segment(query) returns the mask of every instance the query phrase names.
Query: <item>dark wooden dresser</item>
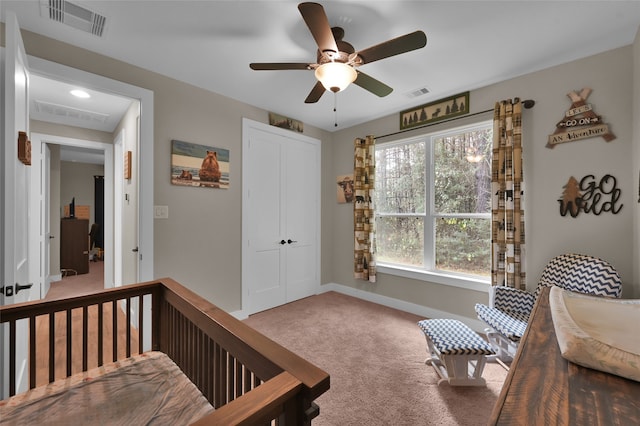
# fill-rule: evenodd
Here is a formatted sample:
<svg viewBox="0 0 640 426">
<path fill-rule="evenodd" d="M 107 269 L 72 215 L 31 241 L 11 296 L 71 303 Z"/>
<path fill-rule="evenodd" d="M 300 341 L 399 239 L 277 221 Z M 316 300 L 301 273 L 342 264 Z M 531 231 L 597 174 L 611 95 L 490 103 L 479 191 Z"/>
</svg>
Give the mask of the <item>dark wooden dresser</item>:
<svg viewBox="0 0 640 426">
<path fill-rule="evenodd" d="M 564 359 L 561 354 L 557 341 L 549 304 L 549 287 L 540 294 L 533 311 L 530 324 L 523 338 L 492 413 L 489 424 L 498 425 L 640 425 L 640 382 L 579 366 Z"/>
<path fill-rule="evenodd" d="M 69 270 L 79 274 L 84 274 L 89 272 L 89 223 L 88 219 L 62 218 L 61 223 L 60 262 L 60 266 L 62 270 Z"/>
</svg>

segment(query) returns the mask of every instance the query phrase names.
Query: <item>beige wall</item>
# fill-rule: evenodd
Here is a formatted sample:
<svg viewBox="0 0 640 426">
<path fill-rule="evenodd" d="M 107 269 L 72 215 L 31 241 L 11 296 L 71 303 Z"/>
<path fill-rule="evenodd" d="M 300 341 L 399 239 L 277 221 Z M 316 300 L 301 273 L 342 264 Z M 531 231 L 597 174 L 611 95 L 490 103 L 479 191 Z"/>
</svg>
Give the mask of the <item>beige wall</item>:
<svg viewBox="0 0 640 426">
<path fill-rule="evenodd" d="M 495 101 L 515 97 L 536 100 L 535 108 L 523 112 L 524 134 L 526 220 L 528 288 L 533 289 L 544 266 L 551 257 L 564 252 L 583 252 L 599 256 L 611 262 L 619 271 L 625 284 L 623 297 L 640 297 L 640 283 L 632 279 L 639 254 L 633 251 L 633 218 L 638 175 L 632 173 L 632 152 L 638 152 L 638 141 L 632 148 L 632 47 L 625 47 L 471 91 L 470 97 L 471 113 L 492 109 Z M 485 293 L 466 290 L 379 273 L 376 285 L 352 280 L 350 271 L 352 238 L 349 233 L 352 221 L 350 207 L 333 203 L 332 215 L 334 224 L 333 241 L 333 265 L 335 282 L 375 293 L 473 318 L 473 303 L 488 301 Z M 599 216 L 584 213 L 575 218 L 560 216 L 557 201 L 569 177 L 574 176 L 578 179 L 591 173 L 599 178 L 606 174 L 615 176 L 623 195 L 620 201 L 624 206 L 619 214 L 603 213 Z M 588 100 L 618 138 L 608 144 L 602 137 L 563 144 L 551 149 L 545 147 L 548 135 L 555 131 L 555 127 L 571 104 L 566 94 L 572 90 L 580 90 L 586 86 L 594 89 Z M 348 172 L 351 166 L 352 140 L 369 134 L 384 135 L 398 131 L 398 115 L 394 114 L 376 121 L 340 131 L 334 134 L 333 171 L 322 178 L 327 182 L 332 181 L 336 175 Z M 429 127 L 429 131 L 465 124 L 467 119 L 444 125 Z M 380 142 L 392 140 L 384 137 Z"/>
<path fill-rule="evenodd" d="M 60 209 L 61 215 L 64 211 L 64 206 L 68 205 L 74 197 L 75 199 L 75 206 L 84 205 L 88 205 L 90 210 L 89 221 L 90 225 L 95 222 L 95 192 L 94 175 L 104 176 L 104 166 L 100 164 L 77 163 L 66 161 L 60 161 Z M 55 229 L 56 224 L 52 223 L 51 228 Z"/>
<path fill-rule="evenodd" d="M 553 255 L 567 251 L 589 252 L 610 260 L 619 270 L 626 283 L 632 280 L 634 262 L 639 253 L 633 250 L 633 190 L 631 132 L 632 47 L 627 47 L 472 91 L 470 103 L 472 112 L 492 108 L 495 101 L 516 96 L 535 99 L 537 107 L 525 113 L 525 160 L 527 183 L 527 230 L 529 285 L 533 287 L 544 264 Z M 155 159 L 139 159 L 154 162 L 154 205 L 169 205 L 169 219 L 154 221 L 155 277 L 171 276 L 223 308 L 232 311 L 241 308 L 241 118 L 245 117 L 262 122 L 267 122 L 268 112 L 142 69 L 26 32 L 24 36 L 27 52 L 33 55 L 146 88 L 154 92 L 155 124 Z M 335 203 L 335 176 L 352 170 L 353 137 L 369 134 L 379 135 L 398 131 L 397 113 L 382 119 L 331 134 L 305 125 L 305 134 L 322 140 L 322 283 L 337 283 L 473 318 L 473 303 L 486 301 L 487 294 L 381 274 L 376 285 L 352 280 L 351 206 Z M 172 138 L 229 149 L 231 153 L 231 183 L 229 191 L 176 187 L 170 184 L 170 143 Z M 618 179 L 624 206 L 620 214 L 584 215 L 576 219 L 559 216 L 557 199 L 570 174 L 580 177 L 590 173 L 600 176 L 608 172 Z M 566 144 L 551 150 L 545 148 L 546 139 L 570 104 L 566 92 L 591 86 L 594 90 L 589 100 L 619 138 L 608 144 L 598 138 Z M 625 296 L 640 295 L 637 284 L 625 287 Z"/>
<path fill-rule="evenodd" d="M 49 135 L 53 135 L 76 139 L 99 142 L 111 144 L 113 140 L 112 134 L 108 132 L 81 128 L 34 120 L 30 120 L 30 131 L 34 133 L 39 133 Z"/>
</svg>

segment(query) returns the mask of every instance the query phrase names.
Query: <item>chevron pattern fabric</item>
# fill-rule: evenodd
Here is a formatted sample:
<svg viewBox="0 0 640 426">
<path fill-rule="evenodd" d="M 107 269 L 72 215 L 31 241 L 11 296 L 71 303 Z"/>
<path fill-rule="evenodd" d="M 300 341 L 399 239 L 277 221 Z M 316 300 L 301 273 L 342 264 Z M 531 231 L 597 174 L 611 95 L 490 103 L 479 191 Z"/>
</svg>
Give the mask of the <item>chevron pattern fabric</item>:
<svg viewBox="0 0 640 426">
<path fill-rule="evenodd" d="M 498 286 L 493 288 L 494 294 L 494 300 L 493 307 L 502 311 L 513 313 L 519 313 L 528 315 L 532 310 L 535 302 L 535 298 L 533 294 L 525 291 L 510 287 Z"/>
<path fill-rule="evenodd" d="M 475 310 L 479 319 L 485 322 L 492 328 L 509 339 L 515 342 L 519 341 L 525 331 L 530 313 L 506 312 L 481 304 L 475 304 Z"/>
<path fill-rule="evenodd" d="M 466 325 L 458 320 L 448 319 L 430 319 L 419 321 L 417 324 L 442 355 L 472 355 L 493 354 L 494 352 L 491 346 L 476 333 Z"/>
<path fill-rule="evenodd" d="M 548 263 L 543 272 L 536 293 L 536 299 L 542 286 L 551 286 L 555 285 L 570 291 L 608 297 L 621 297 L 622 283 L 618 273 L 608 262 L 592 256 L 571 253 L 557 256 Z"/>
</svg>

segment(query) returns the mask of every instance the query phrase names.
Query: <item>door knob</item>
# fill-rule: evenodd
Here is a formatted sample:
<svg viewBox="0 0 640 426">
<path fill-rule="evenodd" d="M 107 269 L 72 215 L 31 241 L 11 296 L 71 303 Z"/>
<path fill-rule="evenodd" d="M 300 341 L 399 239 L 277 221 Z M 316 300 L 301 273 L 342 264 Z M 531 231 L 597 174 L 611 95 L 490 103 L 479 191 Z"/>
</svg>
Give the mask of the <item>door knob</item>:
<svg viewBox="0 0 640 426">
<path fill-rule="evenodd" d="M 33 284 L 21 285 L 20 286 L 17 282 L 14 287 L 10 286 L 4 286 L 0 287 L 0 293 L 4 294 L 6 297 L 10 297 L 14 295 L 14 294 L 18 294 L 21 290 L 25 290 L 31 288 Z"/>
<path fill-rule="evenodd" d="M 297 243 L 297 241 L 289 239 L 287 241 L 288 244 Z"/>
<path fill-rule="evenodd" d="M 139 248 L 137 247 L 133 249 L 132 248 L 132 252 L 138 252 L 139 250 Z"/>
<path fill-rule="evenodd" d="M 281 240 L 279 244 L 283 245 L 287 243 L 286 242 L 283 238 L 283 240 Z"/>
</svg>

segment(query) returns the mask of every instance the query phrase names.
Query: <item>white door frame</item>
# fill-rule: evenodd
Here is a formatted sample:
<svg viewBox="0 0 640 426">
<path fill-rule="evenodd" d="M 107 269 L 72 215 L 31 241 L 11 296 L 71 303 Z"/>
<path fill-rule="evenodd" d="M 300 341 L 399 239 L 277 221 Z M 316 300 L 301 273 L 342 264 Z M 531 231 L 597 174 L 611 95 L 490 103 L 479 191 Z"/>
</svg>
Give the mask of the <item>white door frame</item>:
<svg viewBox="0 0 640 426">
<path fill-rule="evenodd" d="M 154 172 L 154 147 L 153 128 L 154 106 L 152 91 L 136 86 L 39 58 L 28 56 L 29 63 L 33 74 L 68 83 L 81 85 L 89 89 L 110 93 L 139 100 L 140 104 L 140 145 L 139 158 L 145 160 L 139 162 L 139 253 L 139 274 L 141 282 L 154 279 L 154 239 L 153 230 L 154 218 L 153 214 Z M 105 192 L 107 189 L 107 182 L 105 182 Z"/>
<path fill-rule="evenodd" d="M 122 219 L 124 194 L 122 177 L 124 170 L 123 162 L 118 161 L 114 165 L 114 171 L 115 175 L 121 177 L 114 182 L 113 192 L 114 191 L 113 207 L 114 217 L 113 227 L 114 233 L 114 247 L 113 258 L 117 260 L 114 265 L 113 282 L 114 287 L 118 287 L 122 285 L 123 257 Z M 113 146 L 115 158 L 124 158 L 124 128 L 115 137 Z"/>
</svg>

